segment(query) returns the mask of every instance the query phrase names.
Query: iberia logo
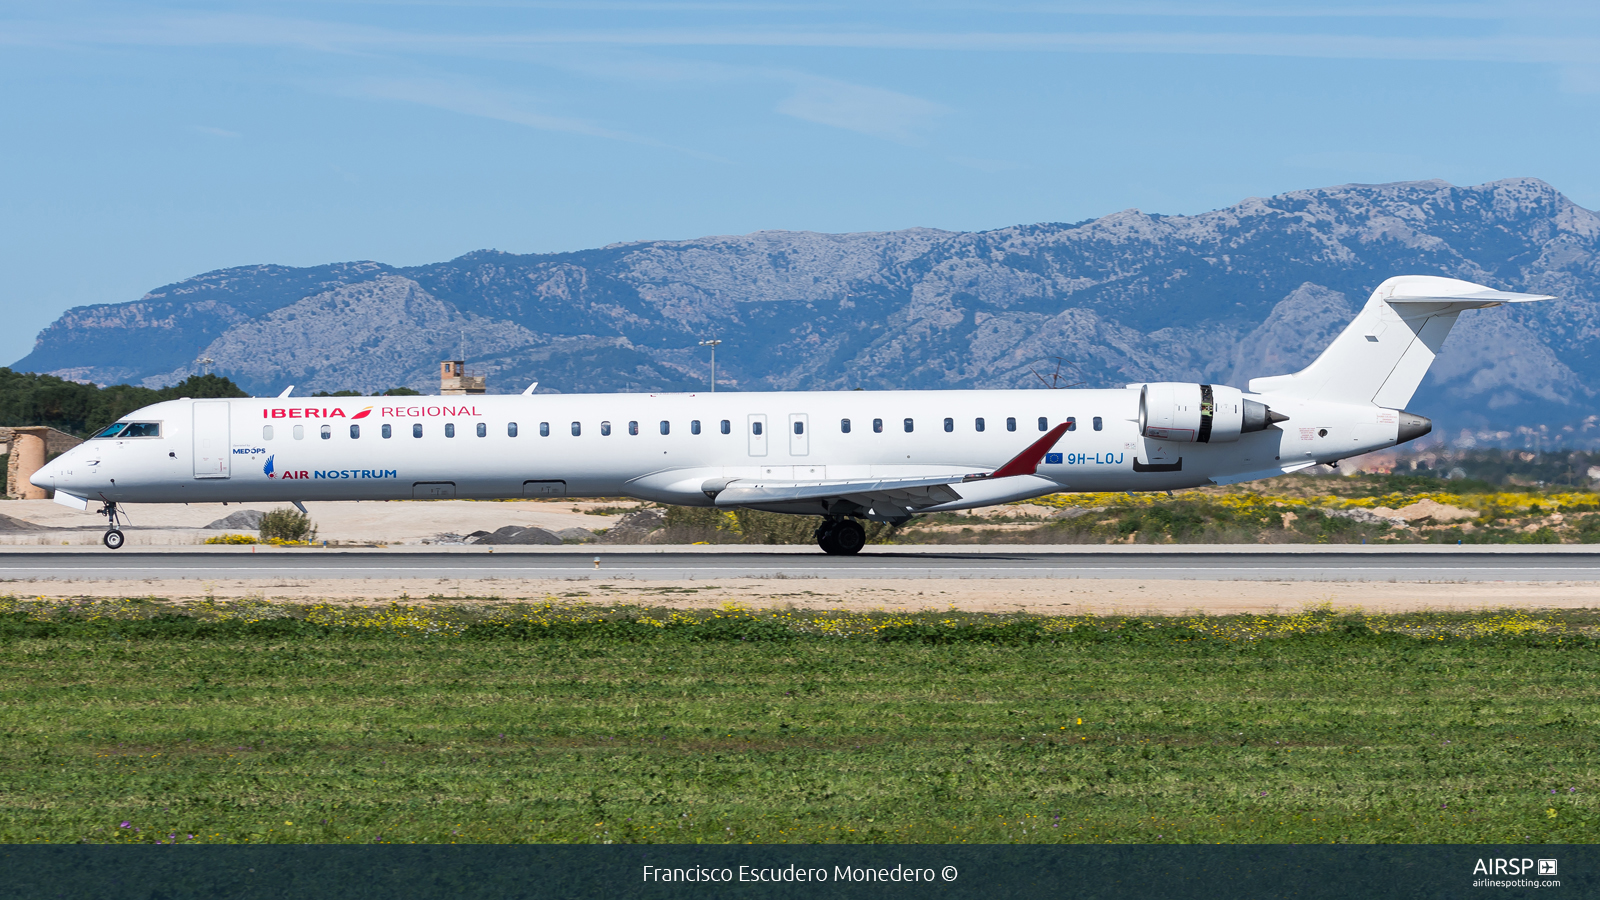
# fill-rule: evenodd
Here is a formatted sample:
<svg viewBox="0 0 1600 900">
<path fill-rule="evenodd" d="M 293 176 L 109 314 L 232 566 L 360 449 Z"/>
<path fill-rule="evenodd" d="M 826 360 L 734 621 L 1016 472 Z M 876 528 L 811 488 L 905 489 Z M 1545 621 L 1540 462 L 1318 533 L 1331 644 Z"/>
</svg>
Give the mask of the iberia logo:
<svg viewBox="0 0 1600 900">
<path fill-rule="evenodd" d="M 361 419 L 367 417 L 372 411 L 373 407 L 369 406 L 356 413 L 350 417 L 353 420 Z"/>
<path fill-rule="evenodd" d="M 274 465 L 275 455 L 269 455 L 263 467 L 264 474 L 269 478 L 275 478 L 274 469 Z"/>
</svg>

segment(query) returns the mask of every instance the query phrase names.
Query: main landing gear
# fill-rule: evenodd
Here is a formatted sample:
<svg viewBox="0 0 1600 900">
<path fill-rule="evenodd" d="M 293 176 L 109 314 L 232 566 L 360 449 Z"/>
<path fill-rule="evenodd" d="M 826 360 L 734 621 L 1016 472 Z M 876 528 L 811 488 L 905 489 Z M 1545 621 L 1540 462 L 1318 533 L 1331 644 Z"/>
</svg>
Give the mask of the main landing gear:
<svg viewBox="0 0 1600 900">
<path fill-rule="evenodd" d="M 103 542 L 106 547 L 113 550 L 121 548 L 126 540 L 122 531 L 118 528 L 120 513 L 116 503 L 111 501 L 106 501 L 101 513 L 107 517 L 107 530 L 103 537 Z"/>
<path fill-rule="evenodd" d="M 859 522 L 851 519 L 826 519 L 816 531 L 816 538 L 820 547 L 829 555 L 855 555 L 864 547 L 866 541 L 865 530 Z"/>
</svg>

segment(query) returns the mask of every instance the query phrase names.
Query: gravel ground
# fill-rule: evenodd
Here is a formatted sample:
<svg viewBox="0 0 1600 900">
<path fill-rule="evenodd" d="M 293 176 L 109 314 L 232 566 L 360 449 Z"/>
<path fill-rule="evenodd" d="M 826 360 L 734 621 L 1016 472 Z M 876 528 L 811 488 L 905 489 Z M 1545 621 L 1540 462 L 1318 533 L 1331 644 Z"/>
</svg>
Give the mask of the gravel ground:
<svg viewBox="0 0 1600 900">
<path fill-rule="evenodd" d="M 419 544 L 441 533 L 468 534 L 475 531 L 494 531 L 507 525 L 536 526 L 553 531 L 576 527 L 592 530 L 610 527 L 620 516 L 586 514 L 581 510 L 638 506 L 632 501 L 443 501 L 307 502 L 306 506 L 322 540 L 353 543 Z M 125 529 L 128 546 L 180 546 L 197 544 L 228 531 L 204 529 L 207 524 L 246 509 L 266 511 L 277 508 L 293 508 L 283 504 L 130 504 L 124 507 L 131 526 Z M 0 545 L 86 545 L 99 544 L 105 520 L 92 512 L 77 511 L 50 501 L 0 500 L 0 514 L 49 529 L 36 532 L 0 532 Z"/>
<path fill-rule="evenodd" d="M 718 581 L 610 581 L 603 579 L 269 579 L 174 580 L 170 579 L 118 580 L 63 579 L 0 583 L 0 592 L 20 597 L 157 597 L 182 602 L 245 598 L 366 605 L 396 602 L 499 602 L 514 600 L 644 604 L 682 608 L 715 608 L 731 602 L 754 608 L 784 607 L 859 610 L 912 610 L 956 608 L 967 611 L 1087 614 L 1288 613 L 1319 605 L 1386 613 L 1425 610 L 1600 608 L 1600 582 L 1401 583 L 1129 580 L 972 580 L 730 579 Z"/>
</svg>

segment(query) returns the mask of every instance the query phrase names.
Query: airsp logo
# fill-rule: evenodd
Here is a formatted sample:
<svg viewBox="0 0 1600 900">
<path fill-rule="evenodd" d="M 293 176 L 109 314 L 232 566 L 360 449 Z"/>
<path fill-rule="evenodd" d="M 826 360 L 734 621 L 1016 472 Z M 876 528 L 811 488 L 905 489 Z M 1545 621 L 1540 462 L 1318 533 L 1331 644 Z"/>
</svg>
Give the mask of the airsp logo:
<svg viewBox="0 0 1600 900">
<path fill-rule="evenodd" d="M 1535 860 L 1524 858 L 1491 858 L 1478 860 L 1472 874 L 1501 875 L 1523 875 L 1535 866 Z M 1537 863 L 1537 874 L 1541 876 L 1553 876 L 1557 874 L 1557 859 L 1539 859 Z"/>
</svg>

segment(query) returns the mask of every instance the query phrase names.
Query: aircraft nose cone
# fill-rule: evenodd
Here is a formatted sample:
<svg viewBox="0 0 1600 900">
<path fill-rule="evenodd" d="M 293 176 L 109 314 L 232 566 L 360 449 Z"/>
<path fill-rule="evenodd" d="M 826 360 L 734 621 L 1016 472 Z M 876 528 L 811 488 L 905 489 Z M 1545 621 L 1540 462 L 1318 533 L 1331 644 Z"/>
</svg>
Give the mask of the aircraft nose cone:
<svg viewBox="0 0 1600 900">
<path fill-rule="evenodd" d="M 49 490 L 53 490 L 56 486 L 56 482 L 60 469 L 58 461 L 51 461 L 36 471 L 29 479 L 30 483 L 37 487 Z"/>
</svg>

